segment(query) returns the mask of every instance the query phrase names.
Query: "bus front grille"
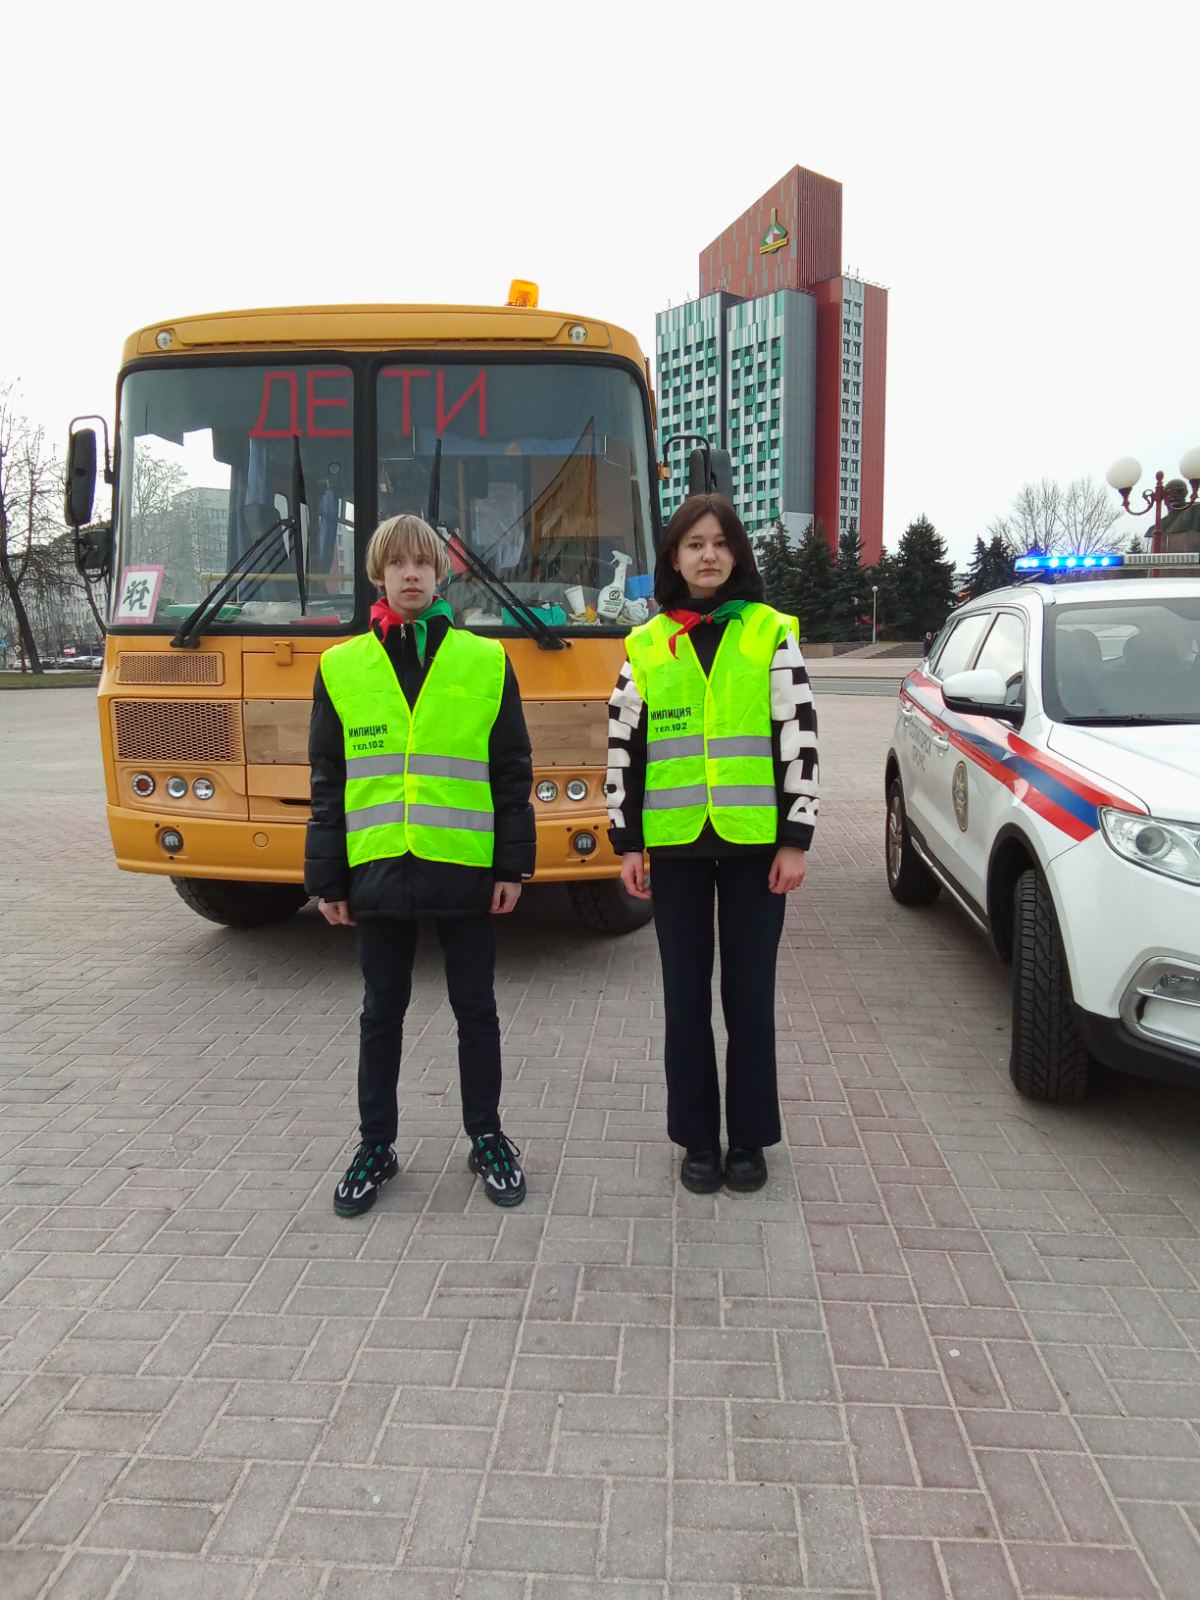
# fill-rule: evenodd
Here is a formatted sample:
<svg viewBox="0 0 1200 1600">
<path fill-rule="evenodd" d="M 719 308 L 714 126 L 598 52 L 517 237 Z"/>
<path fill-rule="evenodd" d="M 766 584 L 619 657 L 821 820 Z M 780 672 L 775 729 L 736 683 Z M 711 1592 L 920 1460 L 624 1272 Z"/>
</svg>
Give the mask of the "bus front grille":
<svg viewBox="0 0 1200 1600">
<path fill-rule="evenodd" d="M 118 761 L 200 763 L 241 762 L 244 757 L 239 703 L 178 700 L 114 700 L 112 706 Z"/>
<path fill-rule="evenodd" d="M 119 684 L 138 685 L 216 685 L 224 682 L 224 657 L 220 652 L 180 650 L 169 652 L 137 651 L 122 652 L 117 661 L 116 680 Z"/>
</svg>

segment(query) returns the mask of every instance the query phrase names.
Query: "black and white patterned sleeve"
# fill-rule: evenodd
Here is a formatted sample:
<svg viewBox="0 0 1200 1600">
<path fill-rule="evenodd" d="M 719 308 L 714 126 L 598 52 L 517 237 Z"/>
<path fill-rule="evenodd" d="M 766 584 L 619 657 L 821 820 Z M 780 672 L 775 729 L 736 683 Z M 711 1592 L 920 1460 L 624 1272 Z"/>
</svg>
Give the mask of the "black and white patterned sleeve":
<svg viewBox="0 0 1200 1600">
<path fill-rule="evenodd" d="M 645 705 L 626 659 L 623 664 L 608 704 L 609 725 L 608 760 L 605 789 L 610 824 L 609 836 L 614 852 L 620 854 L 644 849 L 642 814 L 645 792 L 647 743 Z"/>
<path fill-rule="evenodd" d="M 775 758 L 779 814 L 777 843 L 807 850 L 811 844 L 819 807 L 819 774 L 817 750 L 817 721 L 811 686 L 798 639 L 789 631 L 775 653 L 770 670 L 772 733 Z"/>
</svg>

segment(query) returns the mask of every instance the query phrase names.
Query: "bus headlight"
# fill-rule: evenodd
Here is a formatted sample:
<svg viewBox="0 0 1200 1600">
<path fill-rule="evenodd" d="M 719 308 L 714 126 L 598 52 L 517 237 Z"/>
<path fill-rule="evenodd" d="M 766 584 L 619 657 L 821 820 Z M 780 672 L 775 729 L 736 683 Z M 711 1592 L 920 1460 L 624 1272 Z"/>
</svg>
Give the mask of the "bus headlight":
<svg viewBox="0 0 1200 1600">
<path fill-rule="evenodd" d="M 1108 807 L 1100 807 L 1099 814 L 1102 830 L 1106 841 L 1115 852 L 1131 862 L 1161 874 L 1200 884 L 1200 826 L 1138 815 Z"/>
<path fill-rule="evenodd" d="M 198 778 L 193 782 L 192 791 L 195 798 L 202 801 L 208 801 L 213 797 L 215 790 L 213 782 L 206 778 Z"/>
<path fill-rule="evenodd" d="M 167 779 L 164 787 L 167 795 L 175 801 L 186 797 L 188 792 L 188 783 L 183 777 L 173 776 Z"/>
<path fill-rule="evenodd" d="M 584 780 L 578 779 L 572 779 L 566 784 L 565 792 L 568 799 L 575 802 L 582 801 L 587 795 L 587 786 Z"/>
<path fill-rule="evenodd" d="M 153 795 L 156 787 L 154 778 L 146 773 L 138 773 L 131 779 L 131 786 L 135 795 L 140 798 L 147 798 Z"/>
<path fill-rule="evenodd" d="M 551 780 L 542 780 L 536 786 L 535 792 L 538 800 L 545 803 L 551 802 L 558 797 L 558 785 Z"/>
</svg>

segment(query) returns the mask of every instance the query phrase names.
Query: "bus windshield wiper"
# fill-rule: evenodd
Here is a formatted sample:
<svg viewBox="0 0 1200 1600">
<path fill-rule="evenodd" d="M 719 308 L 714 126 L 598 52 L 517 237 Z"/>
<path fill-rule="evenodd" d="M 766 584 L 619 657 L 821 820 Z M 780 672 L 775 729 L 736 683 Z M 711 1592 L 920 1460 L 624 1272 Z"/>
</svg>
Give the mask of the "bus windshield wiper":
<svg viewBox="0 0 1200 1600">
<path fill-rule="evenodd" d="M 293 437 L 292 498 L 287 515 L 278 518 L 239 555 L 183 622 L 170 642 L 173 648 L 198 648 L 203 631 L 218 613 L 238 581 L 248 573 L 257 558 L 279 533 L 291 533 L 300 598 L 301 614 L 305 613 L 307 599 L 300 506 L 306 504 L 298 434 Z M 273 564 L 270 571 L 277 571 L 287 556 L 286 547 Z"/>
<path fill-rule="evenodd" d="M 464 563 L 474 578 L 513 615 L 520 627 L 544 650 L 560 650 L 566 648 L 566 641 L 552 631 L 537 613 L 518 597 L 481 556 L 470 549 L 461 537 L 456 540 L 439 523 L 442 441 L 440 437 L 436 440 L 426 520 L 446 547 Z"/>
</svg>

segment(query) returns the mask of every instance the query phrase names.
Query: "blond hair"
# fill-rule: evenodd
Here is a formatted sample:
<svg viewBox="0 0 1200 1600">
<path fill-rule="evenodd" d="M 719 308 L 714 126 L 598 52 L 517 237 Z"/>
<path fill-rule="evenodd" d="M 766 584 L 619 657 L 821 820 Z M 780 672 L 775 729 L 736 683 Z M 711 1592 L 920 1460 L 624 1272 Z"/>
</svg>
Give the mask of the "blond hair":
<svg viewBox="0 0 1200 1600">
<path fill-rule="evenodd" d="M 374 585 L 383 588 L 385 568 L 391 560 L 406 558 L 424 558 L 434 567 L 439 584 L 448 577 L 451 569 L 443 542 L 428 523 L 416 514 L 406 513 L 391 517 L 379 524 L 368 542 L 365 559 L 367 576 Z"/>
</svg>

